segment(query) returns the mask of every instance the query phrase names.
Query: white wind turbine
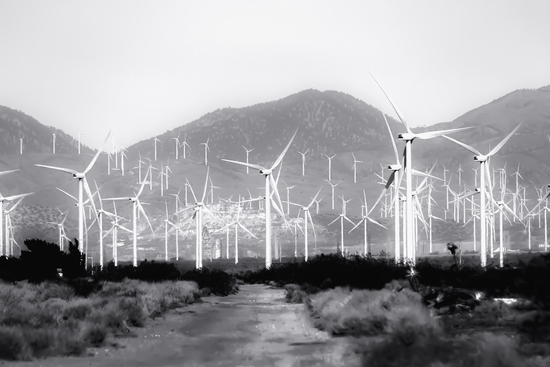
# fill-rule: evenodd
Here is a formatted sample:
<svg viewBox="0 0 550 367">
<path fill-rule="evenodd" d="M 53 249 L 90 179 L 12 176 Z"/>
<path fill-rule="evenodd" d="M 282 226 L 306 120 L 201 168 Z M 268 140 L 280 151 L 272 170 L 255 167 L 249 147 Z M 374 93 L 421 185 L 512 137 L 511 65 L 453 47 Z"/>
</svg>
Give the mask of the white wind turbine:
<svg viewBox="0 0 550 367">
<path fill-rule="evenodd" d="M 173 138 L 171 139 L 175 141 L 175 159 L 178 160 L 179 156 L 179 148 L 181 145 L 179 138 L 181 131 L 180 132 L 176 138 Z"/>
<path fill-rule="evenodd" d="M 98 196 L 100 208 L 97 211 L 97 219 L 99 227 L 99 234 L 100 232 L 99 241 L 99 254 L 100 252 L 99 261 L 99 265 L 102 270 L 104 263 L 104 252 L 103 237 L 104 239 L 103 230 L 103 223 L 104 215 L 107 215 L 108 217 L 115 218 L 115 224 L 118 225 L 118 219 L 116 214 L 116 206 L 115 209 L 115 213 L 107 212 L 109 211 L 104 210 L 103 205 L 103 201 L 100 194 L 100 189 L 94 179 L 94 183 L 96 188 L 96 192 Z M 116 233 L 112 234 L 116 237 Z M 116 243 L 116 240 L 113 242 Z M 114 201 L 113 204 L 114 206 Z"/>
<path fill-rule="evenodd" d="M 19 226 L 13 226 L 11 221 L 10 212 L 12 211 L 21 203 L 22 199 L 19 199 L 10 209 L 6 210 L 6 251 L 10 250 L 8 256 L 15 256 L 14 249 L 13 245 L 15 244 L 19 247 L 19 251 L 21 254 L 21 249 L 14 237 L 14 228 Z"/>
<path fill-rule="evenodd" d="M 414 204 L 412 198 L 412 143 L 414 139 L 431 139 L 436 137 L 469 129 L 470 127 L 446 130 L 418 133 L 412 132 L 402 113 L 400 113 L 396 106 L 381 85 L 371 73 L 371 75 L 382 91 L 390 103 L 397 115 L 399 119 L 406 128 L 407 132 L 398 134 L 398 139 L 405 141 L 406 145 L 405 150 L 405 164 L 404 164 L 406 176 L 406 196 L 405 200 L 406 206 L 406 229 L 405 237 L 407 246 L 413 246 L 414 236 L 413 230 L 414 226 Z M 400 177 L 400 181 L 403 177 L 403 176 Z"/>
<path fill-rule="evenodd" d="M 129 229 L 120 225 L 119 223 L 119 219 L 127 219 L 117 216 L 116 204 L 114 200 L 113 202 L 114 214 L 111 221 L 112 226 L 110 230 L 103 235 L 102 234 L 102 239 L 112 233 L 112 238 L 113 250 L 112 259 L 115 266 L 119 265 L 118 264 L 118 229 L 121 229 L 131 234 L 133 232 Z"/>
<path fill-rule="evenodd" d="M 305 176 L 305 161 L 306 163 L 305 155 L 309 152 L 309 148 L 304 152 L 297 152 L 302 155 L 302 176 Z"/>
<path fill-rule="evenodd" d="M 328 160 L 328 181 L 331 181 L 331 164 L 332 160 L 336 155 L 335 153 L 333 156 L 329 156 L 323 153 L 323 154 Z"/>
<path fill-rule="evenodd" d="M 63 212 L 61 212 L 58 208 L 58 210 L 63 216 L 61 222 L 46 222 L 49 224 L 55 225 L 58 229 L 58 245 L 61 251 L 64 251 L 64 239 L 65 239 L 69 242 L 71 241 L 70 240 L 66 234 L 64 226 L 64 224 L 68 216 L 69 211 L 67 209 L 67 212 L 63 215 Z"/>
<path fill-rule="evenodd" d="M 363 161 L 361 161 L 357 160 L 354 154 L 355 153 L 352 153 L 353 159 L 354 162 L 352 167 L 354 172 L 354 183 L 357 183 L 357 163 L 363 163 Z"/>
<path fill-rule="evenodd" d="M 210 203 L 213 204 L 214 204 L 214 189 L 219 189 L 222 188 L 214 185 L 211 179 L 209 179 L 210 187 Z"/>
<path fill-rule="evenodd" d="M 290 190 L 296 187 L 296 185 L 290 186 L 283 180 L 283 184 L 284 182 L 286 186 L 287 196 L 287 201 L 286 199 L 287 207 L 286 214 L 289 215 L 290 213 L 290 209 L 289 211 L 290 205 Z"/>
<path fill-rule="evenodd" d="M 486 190 L 485 177 L 489 180 L 488 185 L 490 189 L 492 187 L 488 164 L 488 160 L 500 150 L 509 139 L 513 136 L 523 123 L 523 120 L 517 127 L 486 155 L 481 154 L 478 150 L 466 144 L 444 135 L 445 138 L 456 143 L 474 154 L 474 161 L 480 162 L 480 191 L 481 189 L 480 204 L 481 231 L 480 248 L 481 266 L 486 267 L 486 222 L 486 206 L 485 202 L 486 196 Z M 492 191 L 489 190 L 490 197 L 492 198 Z"/>
<path fill-rule="evenodd" d="M 223 160 L 228 162 L 250 167 L 251 168 L 259 170 L 259 173 L 265 177 L 265 199 L 266 227 L 266 268 L 270 268 L 272 263 L 271 234 L 271 204 L 272 196 L 270 193 L 270 188 L 272 188 L 277 202 L 274 207 L 285 220 L 284 214 L 281 212 L 282 208 L 282 205 L 276 183 L 272 176 L 273 170 L 280 164 L 293 141 L 298 131 L 298 128 L 283 151 L 271 167 L 267 168 L 256 164 L 252 164 L 224 159 Z"/>
<path fill-rule="evenodd" d="M 165 199 L 165 207 L 166 215 L 164 220 L 164 224 L 160 226 L 157 230 L 158 232 L 164 225 L 164 231 L 165 251 L 165 261 L 169 261 L 168 244 L 168 230 L 169 232 L 168 225 L 175 226 L 169 219 L 168 207 L 168 203 Z"/>
<path fill-rule="evenodd" d="M 83 172 L 79 172 L 73 169 L 64 168 L 39 164 L 35 164 L 35 166 L 51 169 L 71 174 L 73 178 L 77 179 L 79 187 L 78 198 L 79 235 L 78 242 L 79 250 L 82 250 L 82 245 L 84 237 L 84 216 L 85 216 L 83 204 L 83 192 L 85 191 L 95 214 L 97 215 L 97 211 L 93 200 L 93 196 L 86 178 L 86 174 L 92 169 L 100 154 L 110 134 L 110 131 L 102 145 L 92 160 Z"/>
<path fill-rule="evenodd" d="M 209 138 L 206 139 L 208 140 L 204 143 L 201 143 L 201 145 L 204 145 L 204 164 L 207 165 L 208 165 L 208 154 L 209 148 L 208 144 L 209 142 Z"/>
<path fill-rule="evenodd" d="M 195 204 L 180 210 L 178 214 L 185 211 L 193 209 L 194 211 L 192 218 L 196 220 L 196 249 L 195 253 L 196 257 L 196 268 L 201 270 L 202 266 L 202 228 L 203 230 L 202 221 L 202 215 L 203 211 L 210 215 L 216 222 L 220 222 L 206 206 L 205 200 L 206 198 L 208 185 L 209 175 L 209 167 L 208 167 L 202 196 L 200 202 L 196 197 L 192 188 L 191 184 L 187 181 L 187 183 L 195 200 Z"/>
<path fill-rule="evenodd" d="M 331 184 L 333 183 L 328 180 L 324 180 L 327 181 L 331 186 L 331 206 L 333 211 L 334 209 L 334 205 L 335 191 L 335 187 L 339 185 L 341 183 Z"/>
<path fill-rule="evenodd" d="M 367 223 L 368 221 L 377 225 L 383 228 L 388 229 L 388 228 L 376 221 L 369 217 L 368 205 L 367 203 L 366 194 L 365 190 L 363 190 L 364 198 L 364 202 L 362 206 L 362 219 L 347 233 L 350 233 L 357 228 L 358 228 L 361 223 L 363 223 L 364 227 L 364 255 L 366 256 L 368 253 L 368 244 Z"/>
<path fill-rule="evenodd" d="M 344 219 L 346 220 L 354 226 L 355 226 L 355 223 L 348 218 L 345 213 L 345 205 L 343 205 L 342 208 L 342 213 L 326 226 L 331 225 L 340 219 L 341 229 L 341 240 L 340 238 L 341 244 L 341 254 L 345 254 L 344 239 Z"/>
<path fill-rule="evenodd" d="M 7 210 L 2 209 L 0 212 L 0 217 L 5 217 L 4 220 L 6 226 L 6 230 L 5 235 L 6 239 L 5 243 L 6 247 L 6 252 L 7 256 L 13 256 L 13 245 L 10 239 L 10 233 L 9 228 L 11 224 L 10 213 L 22 202 L 23 198 L 33 193 L 29 193 L 27 194 L 15 195 L 13 200 L 18 200 Z M 0 237 L 0 250 L 3 249 L 2 240 Z M 1 218 L 0 219 L 0 229 L 3 226 Z M 2 235 L 2 230 L 0 230 L 0 235 Z M 2 251 L 2 255 L 4 254 L 3 250 Z M 10 246 L 11 243 L 11 247 Z M 10 249 L 11 248 L 11 252 Z"/>
<path fill-rule="evenodd" d="M 78 132 L 78 153 L 80 156 L 81 152 L 81 132 Z"/>
<path fill-rule="evenodd" d="M 300 207 L 300 209 L 304 214 L 304 258 L 305 261 L 308 261 L 308 220 L 311 225 L 314 236 L 316 239 L 316 234 L 313 221 L 311 216 L 310 209 L 315 202 L 322 189 L 321 187 L 316 194 L 309 204 L 305 206 L 299 204 L 287 202 L 287 204 L 292 204 L 292 205 Z"/>
<path fill-rule="evenodd" d="M 124 161 L 125 157 L 127 160 L 127 157 L 125 153 L 125 150 L 127 153 L 127 149 L 125 147 L 121 146 L 120 151 L 121 170 L 122 177 L 123 176 L 124 176 L 125 167 L 124 165 Z"/>
<path fill-rule="evenodd" d="M 225 229 L 227 234 L 230 227 L 234 227 L 235 235 L 235 264 L 238 264 L 239 259 L 238 256 L 238 233 L 239 227 L 241 228 L 250 235 L 255 238 L 259 239 L 250 231 L 239 221 L 240 217 L 241 209 L 241 203 L 245 203 L 239 200 L 237 208 L 237 217 L 235 221 L 231 222 L 224 227 L 219 230 L 221 231 Z M 229 260 L 229 243 L 228 241 L 229 237 L 227 235 L 226 246 L 227 257 Z M 261 198 L 256 199 L 248 200 L 250 201 L 262 200 Z"/>
<path fill-rule="evenodd" d="M 186 134 L 185 134 L 183 143 L 181 145 L 183 148 L 183 158 L 186 159 L 186 147 L 190 149 L 190 147 L 188 143 L 186 141 Z"/>
<path fill-rule="evenodd" d="M 24 154 L 23 153 L 23 138 L 20 138 L 20 150 L 19 148 L 20 152 L 20 155 Z"/>
<path fill-rule="evenodd" d="M 54 155 L 56 150 L 56 148 L 55 150 L 56 146 L 56 137 L 55 133 L 52 133 L 52 151 Z"/>
<path fill-rule="evenodd" d="M 148 218 L 139 200 L 139 196 L 142 194 L 146 180 L 147 180 L 148 174 L 147 174 L 144 181 L 141 186 L 138 192 L 135 196 L 131 197 L 126 197 L 108 198 L 102 200 L 125 201 L 131 201 L 133 205 L 133 227 L 132 231 L 133 235 L 133 266 L 137 268 L 137 217 L 138 211 L 144 216 L 154 236 L 154 231 Z"/>
<path fill-rule="evenodd" d="M 159 137 L 155 137 L 154 140 L 154 160 L 157 161 L 157 142 L 161 143 L 162 145 L 162 142 L 157 138 Z"/>
<path fill-rule="evenodd" d="M 245 149 L 246 153 L 246 163 L 249 164 L 249 153 L 253 151 L 254 150 L 253 148 L 249 150 L 250 149 L 248 149 L 244 146 L 242 147 Z M 247 174 L 249 174 L 249 166 L 247 166 L 246 169 Z"/>
</svg>

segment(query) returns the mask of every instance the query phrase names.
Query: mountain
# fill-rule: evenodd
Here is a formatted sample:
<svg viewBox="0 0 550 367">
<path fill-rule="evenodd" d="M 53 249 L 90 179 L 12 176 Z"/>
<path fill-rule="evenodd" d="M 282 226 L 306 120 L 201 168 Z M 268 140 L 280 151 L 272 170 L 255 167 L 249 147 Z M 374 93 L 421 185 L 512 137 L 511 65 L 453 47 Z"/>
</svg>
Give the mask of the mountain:
<svg viewBox="0 0 550 367">
<path fill-rule="evenodd" d="M 190 157 L 198 162 L 204 159 L 204 146 L 199 144 L 209 141 L 209 161 L 218 161 L 223 158 L 241 160 L 247 157 L 243 146 L 254 149 L 250 156 L 252 162 L 262 163 L 271 162 L 287 143 L 295 130 L 299 128 L 293 147 L 288 153 L 285 159 L 291 161 L 301 159 L 300 151 L 304 152 L 309 149 L 308 156 L 326 159 L 322 154 L 332 155 L 337 153 L 367 150 L 374 157 L 378 156 L 378 151 L 388 148 L 388 134 L 381 111 L 347 94 L 331 91 L 306 90 L 278 100 L 243 108 L 223 108 L 207 114 L 199 119 L 171 130 L 157 137 L 163 143 L 157 146 L 158 154 L 162 159 L 173 158 L 175 149 L 175 138 L 186 139 L 191 148 L 189 152 Z M 150 157 L 154 154 L 154 137 L 131 146 L 127 149 L 136 156 L 138 152 Z M 391 128 L 396 129 L 400 125 L 390 117 Z"/>
<path fill-rule="evenodd" d="M 54 127 L 48 127 L 40 123 L 35 119 L 22 112 L 0 105 L 0 155 L 18 154 L 20 151 L 20 139 L 23 138 L 23 153 L 52 153 L 52 142 L 53 138 L 52 134 L 56 134 L 56 153 L 68 153 L 77 152 L 78 143 L 76 139 L 67 134 L 61 130 Z M 86 146 L 81 145 L 81 153 L 92 153 L 93 151 Z"/>
<path fill-rule="evenodd" d="M 158 136 L 158 160 L 154 162 L 154 136 L 128 148 L 125 176 L 119 169 L 107 174 L 107 155 L 102 155 L 88 176 L 101 186 L 102 197 L 129 196 L 138 190 L 138 154 L 151 160 L 155 169 L 152 191 L 144 190 L 142 200 L 148 203 L 145 207 L 156 231 L 162 229 L 166 201 L 173 211 L 175 193 L 183 200 L 185 181 L 189 180 L 197 196 L 201 196 L 205 185 L 204 146 L 199 144 L 209 141 L 208 160 L 216 197 L 249 197 L 248 188 L 254 197 L 262 194 L 263 177 L 253 170 L 247 175 L 246 168 L 222 161 L 222 158 L 245 161 L 247 155 L 242 145 L 253 150 L 250 154 L 250 163 L 269 164 L 275 160 L 298 127 L 298 134 L 284 160 L 279 188 L 283 201 L 287 193 L 284 187 L 297 186 L 290 191 L 290 200 L 305 204 L 322 185 L 320 213 L 312 216 L 317 228 L 317 246 L 324 251 L 332 251 L 338 242 L 340 227 L 338 222 L 328 225 L 340 212 L 340 195 L 352 200 L 347 206 L 348 216 L 355 221 L 360 220 L 362 190 L 371 204 L 382 189 L 374 173 L 388 177 L 388 171 L 380 167 L 395 163 L 389 135 L 380 110 L 347 94 L 331 91 L 306 90 L 281 99 L 244 108 L 223 108 L 207 114 L 195 121 L 177 127 Z M 519 165 L 520 185 L 528 185 L 527 195 L 531 200 L 537 196 L 532 185 L 539 187 L 549 181 L 550 173 L 546 160 L 550 153 L 550 86 L 533 90 L 518 90 L 464 114 L 451 121 L 427 127 L 413 128 L 415 132 L 472 126 L 476 127 L 452 136 L 486 153 L 504 138 L 521 120 L 525 121 L 518 132 L 491 161 L 492 168 L 508 166 L 508 188 L 515 191 L 515 181 L 511 175 Z M 0 117 L 11 123 L 1 125 L 4 130 L 10 129 L 11 146 L 9 155 L 0 155 L 0 171 L 12 168 L 21 168 L 20 172 L 0 178 L 0 193 L 7 195 L 33 191 L 38 193 L 26 198 L 16 217 L 21 227 L 37 227 L 52 240 L 57 239 L 55 228 L 46 224 L 47 218 L 60 217 L 55 207 L 70 211 L 67 233 L 72 238 L 76 237 L 76 213 L 73 202 L 55 188 L 59 187 L 76 196 L 76 182 L 68 175 L 33 166 L 37 163 L 83 170 L 91 159 L 89 154 L 77 155 L 73 138 L 67 137 L 65 153 L 51 155 L 51 130 L 22 113 L 3 108 Z M 473 187 L 474 171 L 480 165 L 473 161 L 471 153 L 443 138 L 428 140 L 415 140 L 413 144 L 413 165 L 422 170 L 437 163 L 433 174 L 442 178 L 444 167 L 452 173 L 451 186 L 457 192 Z M 242 214 L 243 219 L 259 240 L 240 235 L 242 249 L 262 254 L 263 232 L 263 212 L 256 209 Z M 471 241 L 471 229 L 455 222 L 433 224 L 438 232 L 433 236 L 440 245 L 450 241 Z M 36 153 L 18 155 L 17 133 L 11 133 L 20 125 L 25 126 L 39 142 Z M 159 236 L 153 237 L 146 223 L 141 219 L 138 228 L 150 255 L 162 252 L 165 244 Z M 374 244 L 373 253 L 392 242 L 388 232 L 376 226 L 370 226 L 369 235 Z M 178 218 L 184 228 L 191 228 L 190 237 L 181 239 L 181 248 L 193 253 L 194 225 L 189 215 Z M 331 190 L 327 182 L 327 159 L 323 154 L 336 155 L 332 162 L 332 181 L 341 183 L 336 187 L 335 209 L 331 209 Z M 160 197 L 159 169 L 168 163 L 171 169 L 169 189 Z M 363 233 L 360 227 L 346 236 L 346 245 L 359 251 Z M 434 195 L 440 206 L 434 208 L 434 215 L 443 217 L 444 190 L 439 182 Z M 190 145 L 184 160 L 180 149 L 179 160 L 175 160 L 175 140 L 178 136 Z M 294 250 L 293 236 L 280 232 L 283 250 L 292 254 Z M 130 237 L 121 234 L 121 255 L 130 256 Z M 205 222 L 213 235 L 225 241 L 225 233 L 216 232 L 217 225 L 206 216 Z M 130 219 L 131 205 L 121 202 L 118 213 Z M 405 129 L 392 118 L 388 118 L 394 136 Z M 362 162 L 358 164 L 357 183 L 353 183 L 353 154 Z M 457 186 L 457 170 L 459 166 L 464 170 L 462 187 Z M 302 177 L 301 154 L 306 150 L 306 174 Z M 383 217 L 382 222 L 391 230 L 393 222 Z M 541 229 L 533 229 L 533 235 L 540 239 Z M 223 205 L 219 204 L 212 210 L 224 212 Z M 274 221 L 276 228 L 282 228 L 280 218 Z M 524 234 L 514 241 L 526 243 Z M 403 151 L 404 143 L 398 141 L 398 150 Z M 299 211 L 291 208 L 292 217 L 296 217 Z M 91 232 L 92 241 L 97 241 L 97 233 Z M 382 218 L 378 207 L 373 215 Z M 112 203 L 105 203 L 107 210 L 112 210 Z M 205 195 L 211 195 L 209 183 Z M 347 233 L 351 228 L 348 222 L 345 227 Z M 195 201 L 189 191 L 189 202 Z"/>
</svg>

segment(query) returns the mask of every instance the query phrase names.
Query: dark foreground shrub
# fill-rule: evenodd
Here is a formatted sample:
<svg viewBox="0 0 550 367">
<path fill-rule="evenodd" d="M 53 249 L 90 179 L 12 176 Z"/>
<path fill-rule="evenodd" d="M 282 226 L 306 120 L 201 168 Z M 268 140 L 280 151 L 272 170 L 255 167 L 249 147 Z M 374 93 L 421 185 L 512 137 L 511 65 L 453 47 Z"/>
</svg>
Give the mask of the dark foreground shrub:
<svg viewBox="0 0 550 367">
<path fill-rule="evenodd" d="M 304 302 L 309 295 L 315 294 L 321 291 L 321 289 L 307 284 L 301 285 L 293 284 L 289 284 L 285 286 L 285 298 L 288 303 L 300 303 Z"/>
<path fill-rule="evenodd" d="M 195 269 L 186 273 L 182 277 L 182 279 L 196 282 L 201 289 L 208 288 L 210 292 L 218 296 L 225 296 L 236 293 L 238 290 L 238 286 L 235 278 L 222 270 L 203 268 L 201 269 Z"/>
</svg>

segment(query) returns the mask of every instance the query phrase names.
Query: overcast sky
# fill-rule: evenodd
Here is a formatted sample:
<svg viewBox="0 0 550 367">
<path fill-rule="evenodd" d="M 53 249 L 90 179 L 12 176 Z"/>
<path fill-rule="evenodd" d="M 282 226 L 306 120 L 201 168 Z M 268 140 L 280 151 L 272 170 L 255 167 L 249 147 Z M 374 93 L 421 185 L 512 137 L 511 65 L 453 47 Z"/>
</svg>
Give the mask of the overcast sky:
<svg viewBox="0 0 550 367">
<path fill-rule="evenodd" d="M 110 128 L 116 128 L 119 145 L 128 146 L 194 120 L 211 111 L 225 107 L 242 107 L 278 99 L 305 89 L 334 90 L 347 93 L 396 116 L 369 74 L 372 70 L 413 127 L 451 120 L 472 109 L 517 89 L 550 85 L 550 1 L 483 0 L 467 1 L 391 1 L 227 1 L 109 1 L 34 1 L 0 0 L 0 104 L 25 112 L 44 124 L 57 127 L 76 137 L 80 130 L 84 144 L 97 148 Z"/>
</svg>

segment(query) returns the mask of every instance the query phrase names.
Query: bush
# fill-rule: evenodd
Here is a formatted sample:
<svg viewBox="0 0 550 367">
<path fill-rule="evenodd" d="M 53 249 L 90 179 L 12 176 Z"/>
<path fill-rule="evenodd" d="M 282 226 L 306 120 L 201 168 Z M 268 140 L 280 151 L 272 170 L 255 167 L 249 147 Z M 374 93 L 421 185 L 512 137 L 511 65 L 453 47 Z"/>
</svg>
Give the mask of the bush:
<svg viewBox="0 0 550 367">
<path fill-rule="evenodd" d="M 200 269 L 195 269 L 183 274 L 182 279 L 196 282 L 200 288 L 208 288 L 210 292 L 218 296 L 225 296 L 236 293 L 238 289 L 237 283 L 235 278 L 222 270 L 204 268 Z"/>
<path fill-rule="evenodd" d="M 393 332 L 404 325 L 409 325 L 413 328 L 434 329 L 439 329 L 440 325 L 434 318 L 430 317 L 429 311 L 422 305 L 420 295 L 406 289 L 399 292 L 393 292 L 386 290 L 376 291 L 354 290 L 343 288 L 336 288 L 335 290 L 322 292 L 309 298 L 306 303 L 309 310 L 315 326 L 334 335 L 379 335 Z"/>
</svg>

